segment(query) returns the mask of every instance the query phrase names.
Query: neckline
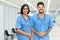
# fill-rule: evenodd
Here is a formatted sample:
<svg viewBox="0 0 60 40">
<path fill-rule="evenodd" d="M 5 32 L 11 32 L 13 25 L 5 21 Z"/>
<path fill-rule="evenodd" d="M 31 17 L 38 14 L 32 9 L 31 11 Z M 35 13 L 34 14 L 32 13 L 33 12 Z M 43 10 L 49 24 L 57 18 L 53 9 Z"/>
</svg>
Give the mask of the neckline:
<svg viewBox="0 0 60 40">
<path fill-rule="evenodd" d="M 29 20 L 29 16 L 28 15 L 28 19 L 25 19 L 22 14 L 23 19 L 25 20 Z"/>
<path fill-rule="evenodd" d="M 43 18 L 41 18 L 38 13 L 37 15 L 39 19 L 45 19 L 46 14 L 45 13 Z"/>
</svg>

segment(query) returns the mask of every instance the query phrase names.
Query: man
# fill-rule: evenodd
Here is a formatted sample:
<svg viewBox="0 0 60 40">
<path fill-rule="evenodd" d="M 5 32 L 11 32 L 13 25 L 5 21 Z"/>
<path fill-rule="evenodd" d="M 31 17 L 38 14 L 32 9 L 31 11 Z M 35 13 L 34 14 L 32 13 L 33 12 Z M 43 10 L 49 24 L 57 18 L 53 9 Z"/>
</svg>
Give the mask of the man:
<svg viewBox="0 0 60 40">
<path fill-rule="evenodd" d="M 33 16 L 33 20 L 32 20 L 34 25 L 32 26 L 34 27 L 31 27 L 32 32 L 34 33 L 33 38 L 33 40 L 50 40 L 49 37 L 49 33 L 52 29 L 53 25 L 53 22 L 50 16 L 44 13 L 44 9 L 45 7 L 43 2 L 38 2 L 37 5 L 38 13 Z"/>
</svg>

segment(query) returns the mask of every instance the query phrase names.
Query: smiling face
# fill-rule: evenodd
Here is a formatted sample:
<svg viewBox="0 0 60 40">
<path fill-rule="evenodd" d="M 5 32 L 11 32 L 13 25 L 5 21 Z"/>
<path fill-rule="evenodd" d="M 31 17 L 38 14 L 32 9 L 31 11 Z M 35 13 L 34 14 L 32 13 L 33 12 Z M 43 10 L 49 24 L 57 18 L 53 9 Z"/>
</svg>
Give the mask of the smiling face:
<svg viewBox="0 0 60 40">
<path fill-rule="evenodd" d="M 27 4 L 23 4 L 25 5 L 22 5 L 21 9 L 21 13 L 22 15 L 25 14 L 29 14 L 30 10 L 28 5 Z"/>
<path fill-rule="evenodd" d="M 44 11 L 44 9 L 45 7 L 43 2 L 38 2 L 37 5 L 37 9 L 39 13 L 43 13 Z"/>
<path fill-rule="evenodd" d="M 23 9 L 23 14 L 28 14 L 28 7 L 26 5 Z"/>
<path fill-rule="evenodd" d="M 39 13 L 43 13 L 44 11 L 44 6 L 40 4 L 40 6 L 39 4 L 37 8 Z"/>
</svg>

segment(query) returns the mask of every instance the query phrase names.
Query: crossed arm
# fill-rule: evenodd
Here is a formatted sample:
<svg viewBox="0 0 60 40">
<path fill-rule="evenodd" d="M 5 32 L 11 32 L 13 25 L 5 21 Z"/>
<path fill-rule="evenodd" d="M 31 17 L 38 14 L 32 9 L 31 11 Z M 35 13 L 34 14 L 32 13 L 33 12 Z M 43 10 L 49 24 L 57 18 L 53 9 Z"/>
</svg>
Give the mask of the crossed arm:
<svg viewBox="0 0 60 40">
<path fill-rule="evenodd" d="M 20 29 L 16 28 L 16 31 L 19 33 L 29 37 L 30 39 L 31 40 L 32 35 L 30 34 L 32 33 L 27 33 L 23 31 Z"/>
<path fill-rule="evenodd" d="M 49 33 L 52 29 L 53 28 L 49 28 L 46 32 L 36 32 L 34 28 L 32 26 L 31 28 L 32 32 L 36 34 L 41 37 L 42 37 Z"/>
</svg>

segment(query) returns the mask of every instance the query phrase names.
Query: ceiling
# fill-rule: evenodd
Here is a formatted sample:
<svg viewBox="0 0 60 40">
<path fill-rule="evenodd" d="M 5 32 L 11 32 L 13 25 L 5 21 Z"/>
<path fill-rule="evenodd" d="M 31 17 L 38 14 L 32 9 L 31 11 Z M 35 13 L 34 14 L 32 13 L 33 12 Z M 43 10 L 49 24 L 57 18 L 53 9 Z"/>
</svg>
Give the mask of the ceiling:
<svg viewBox="0 0 60 40">
<path fill-rule="evenodd" d="M 11 1 L 13 0 L 4 0 L 6 1 L 16 5 L 17 6 L 21 7 L 23 4 L 27 3 L 29 5 L 30 9 L 30 10 L 35 11 L 36 11 L 37 7 L 37 3 L 40 1 L 44 2 L 46 11 L 48 8 L 48 11 L 55 11 L 59 9 L 60 9 L 60 0 L 15 0 Z M 49 6 L 48 3 L 49 1 L 50 1 Z M 0 4 L 2 3 L 1 1 Z"/>
</svg>

